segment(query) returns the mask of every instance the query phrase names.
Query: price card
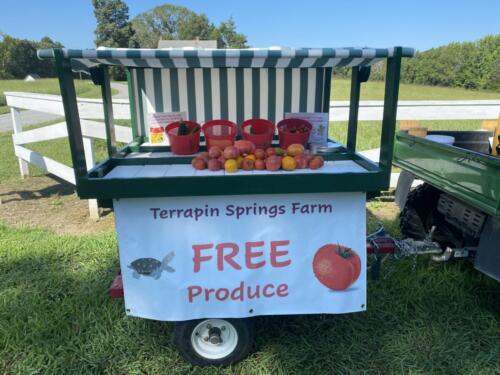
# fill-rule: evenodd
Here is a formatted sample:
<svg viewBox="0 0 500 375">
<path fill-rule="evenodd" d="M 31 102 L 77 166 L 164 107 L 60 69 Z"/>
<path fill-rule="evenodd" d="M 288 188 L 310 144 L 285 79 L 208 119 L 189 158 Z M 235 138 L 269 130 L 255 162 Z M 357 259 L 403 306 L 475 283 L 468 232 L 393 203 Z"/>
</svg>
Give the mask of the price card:
<svg viewBox="0 0 500 375">
<path fill-rule="evenodd" d="M 185 112 L 157 112 L 155 113 L 150 113 L 148 116 L 148 121 L 149 137 L 150 143 L 155 144 L 167 144 L 167 138 L 165 134 L 165 128 L 169 123 L 180 121 L 186 118 Z"/>
</svg>

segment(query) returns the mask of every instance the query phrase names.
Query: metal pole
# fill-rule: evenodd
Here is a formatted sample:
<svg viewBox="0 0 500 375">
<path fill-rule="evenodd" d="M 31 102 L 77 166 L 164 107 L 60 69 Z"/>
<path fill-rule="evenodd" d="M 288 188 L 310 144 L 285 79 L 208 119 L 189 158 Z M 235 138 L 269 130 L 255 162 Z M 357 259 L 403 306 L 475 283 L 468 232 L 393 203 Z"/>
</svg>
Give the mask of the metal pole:
<svg viewBox="0 0 500 375">
<path fill-rule="evenodd" d="M 385 86 L 384 105 L 382 125 L 381 144 L 379 167 L 387 174 L 389 178 L 391 171 L 396 121 L 397 113 L 397 107 L 399 87 L 402 51 L 402 47 L 395 47 L 393 56 L 387 60 L 387 65 Z"/>
<path fill-rule="evenodd" d="M 357 131 L 358 121 L 358 117 L 360 94 L 360 90 L 361 84 L 359 67 L 353 67 L 352 69 L 351 86 L 350 99 L 349 118 L 348 122 L 347 145 L 347 149 L 351 152 L 355 152 L 356 148 Z"/>
<path fill-rule="evenodd" d="M 106 66 L 100 66 L 101 76 L 101 90 L 103 103 L 104 115 L 104 119 L 106 132 L 106 136 L 107 148 L 109 157 L 113 156 L 116 152 L 116 144 L 114 124 L 114 119 L 112 103 L 112 96 L 109 77 L 108 70 Z"/>
<path fill-rule="evenodd" d="M 81 127 L 76 96 L 70 60 L 64 58 L 62 49 L 54 49 L 54 55 L 64 110 L 68 132 L 68 137 L 71 153 L 73 167 L 75 175 L 76 184 L 78 187 L 78 180 L 86 175 L 87 171 L 82 135 Z"/>
</svg>

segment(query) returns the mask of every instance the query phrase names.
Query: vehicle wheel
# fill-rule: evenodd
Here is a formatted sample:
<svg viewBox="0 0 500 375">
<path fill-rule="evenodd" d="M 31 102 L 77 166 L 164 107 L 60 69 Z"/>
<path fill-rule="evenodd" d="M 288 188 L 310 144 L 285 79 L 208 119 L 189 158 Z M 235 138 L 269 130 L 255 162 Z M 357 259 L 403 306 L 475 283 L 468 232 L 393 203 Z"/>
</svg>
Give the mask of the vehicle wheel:
<svg viewBox="0 0 500 375">
<path fill-rule="evenodd" d="M 242 359 L 248 355 L 253 343 L 253 325 L 251 319 L 200 319 L 195 320 L 176 322 L 175 329 L 175 343 L 182 356 L 190 363 L 201 366 L 227 366 Z"/>
<path fill-rule="evenodd" d="M 441 192 L 432 186 L 427 184 L 422 184 L 411 191 L 408 195 L 406 203 L 400 215 L 400 228 L 403 236 L 412 238 L 418 240 L 423 240 L 429 232 L 433 225 L 437 224 L 436 219 L 439 214 L 437 211 L 437 205 Z M 438 230 L 435 231 L 434 238 L 435 238 L 439 235 Z"/>
</svg>

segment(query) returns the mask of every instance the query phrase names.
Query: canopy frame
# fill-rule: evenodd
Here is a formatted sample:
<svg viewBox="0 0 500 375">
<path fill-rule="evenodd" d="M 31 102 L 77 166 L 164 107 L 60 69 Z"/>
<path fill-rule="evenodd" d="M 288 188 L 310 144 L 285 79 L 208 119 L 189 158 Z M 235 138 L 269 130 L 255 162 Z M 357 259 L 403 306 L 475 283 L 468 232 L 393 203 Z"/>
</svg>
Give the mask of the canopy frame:
<svg viewBox="0 0 500 375">
<path fill-rule="evenodd" d="M 81 129 L 71 63 L 71 58 L 61 49 L 52 50 L 58 76 L 68 131 L 68 135 L 78 194 L 83 198 L 99 198 L 103 206 L 107 203 L 101 200 L 124 197 L 236 194 L 291 193 L 337 191 L 365 191 L 373 194 L 388 188 L 391 173 L 401 62 L 402 56 L 409 56 L 408 48 L 396 47 L 387 59 L 383 116 L 382 125 L 380 160 L 378 165 L 356 154 L 356 146 L 359 104 L 361 84 L 367 81 L 369 76 L 369 67 L 358 65 L 352 67 L 352 71 L 347 144 L 342 153 L 328 157 L 327 159 L 349 159 L 364 167 L 367 172 L 356 174 L 348 173 L 330 176 L 320 174 L 241 177 L 237 176 L 233 177 L 231 186 L 226 186 L 219 177 L 196 177 L 196 181 L 192 178 L 141 178 L 124 180 L 102 179 L 105 174 L 118 165 L 128 165 L 136 163 L 157 164 L 173 164 L 173 159 L 160 157 L 145 161 L 125 158 L 130 152 L 166 151 L 170 149 L 166 146 L 148 146 L 143 144 L 146 139 L 145 134 L 139 134 L 135 122 L 137 108 L 131 103 L 131 112 L 134 142 L 117 151 L 114 134 L 112 101 L 108 70 L 108 65 L 102 64 L 92 67 L 91 72 L 94 81 L 101 86 L 106 126 L 108 158 L 88 172 L 86 168 Z M 129 68 L 127 74 L 129 85 L 130 102 L 135 101 Z M 323 100 L 322 111 L 329 111 L 329 95 L 324 95 Z M 330 69 L 330 78 L 325 80 L 324 90 L 329 94 L 331 74 Z M 189 163 L 189 158 L 177 158 L 174 163 Z M 39 56 L 48 57 L 46 52 L 40 51 Z"/>
</svg>

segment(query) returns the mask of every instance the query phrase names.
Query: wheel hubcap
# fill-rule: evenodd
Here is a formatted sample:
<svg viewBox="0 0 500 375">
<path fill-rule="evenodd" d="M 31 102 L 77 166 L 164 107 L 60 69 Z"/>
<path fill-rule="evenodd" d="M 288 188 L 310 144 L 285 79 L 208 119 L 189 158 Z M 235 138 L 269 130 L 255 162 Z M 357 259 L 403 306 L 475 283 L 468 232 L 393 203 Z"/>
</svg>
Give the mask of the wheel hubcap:
<svg viewBox="0 0 500 375">
<path fill-rule="evenodd" d="M 234 326 L 226 320 L 220 319 L 206 319 L 198 324 L 194 329 L 191 336 L 191 343 L 195 352 L 202 357 L 209 359 L 220 359 L 226 357 L 232 353 L 237 346 L 238 338 L 237 332 Z"/>
</svg>

